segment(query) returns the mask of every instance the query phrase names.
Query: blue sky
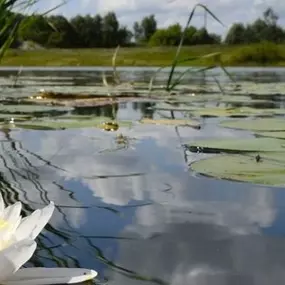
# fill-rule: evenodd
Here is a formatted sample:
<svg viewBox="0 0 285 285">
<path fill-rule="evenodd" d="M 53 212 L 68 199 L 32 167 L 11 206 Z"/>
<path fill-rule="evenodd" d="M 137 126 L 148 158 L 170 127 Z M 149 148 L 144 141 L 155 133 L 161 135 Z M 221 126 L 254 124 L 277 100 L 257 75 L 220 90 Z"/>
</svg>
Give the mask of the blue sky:
<svg viewBox="0 0 285 285">
<path fill-rule="evenodd" d="M 198 1 L 192 0 L 67 0 L 67 3 L 60 8 L 53 12 L 53 14 L 63 14 L 67 17 L 71 17 L 77 14 L 95 14 L 99 13 L 103 15 L 110 10 L 115 11 L 121 24 L 132 27 L 134 21 L 141 19 L 143 17 L 152 13 L 155 14 L 159 27 L 163 27 L 178 22 L 185 26 L 188 15 L 192 8 Z M 224 34 L 233 22 L 241 21 L 246 22 L 251 22 L 263 13 L 262 12 L 270 5 L 279 15 L 279 23 L 285 26 L 285 1 L 277 0 L 205 0 L 199 2 L 205 5 L 219 17 L 226 26 L 226 29 L 209 17 L 208 18 L 208 31 Z M 59 4 L 63 0 L 56 0 L 46 1 L 40 0 L 37 9 L 44 11 Z M 196 26 L 201 26 L 203 23 L 203 11 L 199 8 L 193 23 Z"/>
</svg>

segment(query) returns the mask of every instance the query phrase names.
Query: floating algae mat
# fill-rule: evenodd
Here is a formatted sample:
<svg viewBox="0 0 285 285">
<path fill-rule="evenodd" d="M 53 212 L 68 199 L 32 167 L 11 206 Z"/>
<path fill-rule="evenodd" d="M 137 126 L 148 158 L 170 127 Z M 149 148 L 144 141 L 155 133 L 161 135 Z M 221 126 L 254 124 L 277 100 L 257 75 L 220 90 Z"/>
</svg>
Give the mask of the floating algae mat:
<svg viewBox="0 0 285 285">
<path fill-rule="evenodd" d="M 223 139 L 208 139 L 198 140 L 193 142 L 186 145 L 190 150 L 195 152 L 199 151 L 208 152 L 284 152 L 285 156 L 285 141 L 281 139 L 271 138 L 227 138 Z"/>
<path fill-rule="evenodd" d="M 39 120 L 35 120 L 27 121 L 23 123 L 15 123 L 15 127 L 27 129 L 46 130 L 52 130 L 80 128 L 92 128 L 90 127 L 105 129 L 103 130 L 110 131 L 110 130 L 114 131 L 122 127 L 130 127 L 133 123 L 130 121 L 113 121 L 109 118 L 105 117 L 91 117 L 88 119 L 74 119 L 73 120 L 71 116 L 70 119 L 54 118 L 51 119 L 47 118 Z"/>
<path fill-rule="evenodd" d="M 272 153 L 260 154 L 260 159 L 258 162 L 256 158 L 259 154 L 253 153 L 250 155 L 219 155 L 209 158 L 200 160 L 193 163 L 192 162 L 191 169 L 198 173 L 208 176 L 220 179 L 225 179 L 244 182 L 249 182 L 259 184 L 274 186 L 285 186 L 285 152 L 283 153 Z"/>
<path fill-rule="evenodd" d="M 228 128 L 244 130 L 257 131 L 285 131 L 285 117 L 284 119 L 280 118 L 256 118 L 258 119 L 246 120 L 234 120 L 224 121 L 220 123 L 220 126 Z"/>
</svg>

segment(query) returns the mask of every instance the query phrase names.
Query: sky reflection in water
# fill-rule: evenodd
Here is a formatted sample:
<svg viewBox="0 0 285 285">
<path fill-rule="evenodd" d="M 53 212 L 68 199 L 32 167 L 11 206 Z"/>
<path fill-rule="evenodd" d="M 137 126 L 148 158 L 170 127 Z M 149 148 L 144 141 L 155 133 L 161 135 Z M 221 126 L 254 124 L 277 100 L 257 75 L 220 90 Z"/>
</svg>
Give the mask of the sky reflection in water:
<svg viewBox="0 0 285 285">
<path fill-rule="evenodd" d="M 110 285 L 138 284 L 206 285 L 247 284 L 265 285 L 282 283 L 285 278 L 285 240 L 284 189 L 263 187 L 244 183 L 237 183 L 201 177 L 189 172 L 187 165 L 198 158 L 197 154 L 186 153 L 181 144 L 196 139 L 210 137 L 230 137 L 251 136 L 247 133 L 218 128 L 213 120 L 205 120 L 204 127 L 200 130 L 183 127 L 152 126 L 135 124 L 131 129 L 123 128 L 118 131 L 131 138 L 129 148 L 119 149 L 115 142 L 116 133 L 109 133 L 96 129 L 67 130 L 63 131 L 32 131 L 16 130 L 0 134 L 0 145 L 1 183 L 6 201 L 11 203 L 21 200 L 27 213 L 53 200 L 57 207 L 49 225 L 38 240 L 38 250 L 29 265 L 44 266 L 77 266 L 95 268 L 102 279 L 107 278 Z M 133 109 L 134 104 L 122 104 L 117 116 L 124 119 L 138 119 L 141 115 L 141 109 Z"/>
</svg>

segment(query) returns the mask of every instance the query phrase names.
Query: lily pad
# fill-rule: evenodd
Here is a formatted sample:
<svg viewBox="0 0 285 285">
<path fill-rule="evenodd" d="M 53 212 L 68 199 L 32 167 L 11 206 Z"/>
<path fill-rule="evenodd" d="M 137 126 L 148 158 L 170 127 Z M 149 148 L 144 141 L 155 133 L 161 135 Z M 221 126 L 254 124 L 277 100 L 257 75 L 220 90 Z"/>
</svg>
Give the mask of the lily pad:
<svg viewBox="0 0 285 285">
<path fill-rule="evenodd" d="M 0 112 L 0 121 L 9 121 L 13 119 L 15 121 L 23 121 L 28 120 L 32 118 L 33 117 L 28 115 L 12 114 L 1 114 Z"/>
<path fill-rule="evenodd" d="M 260 132 L 256 133 L 257 136 L 266 137 L 270 137 L 274 138 L 285 139 L 285 131 L 274 131 L 272 132 Z"/>
<path fill-rule="evenodd" d="M 196 116 L 207 117 L 247 117 L 251 116 L 260 117 L 270 117 L 274 115 L 280 115 L 285 114 L 285 109 L 259 109 L 248 107 L 234 108 L 230 108 L 215 107 L 211 108 L 199 108 L 192 112 L 192 114 Z"/>
<path fill-rule="evenodd" d="M 253 99 L 249 96 L 244 96 L 240 95 L 234 96 L 235 95 L 205 94 L 200 94 L 196 95 L 195 94 L 191 95 L 179 96 L 167 97 L 166 99 L 166 103 L 178 104 L 189 103 L 213 102 L 226 103 L 237 103 L 245 105 L 261 104 L 272 103 L 272 101 L 263 99 Z"/>
<path fill-rule="evenodd" d="M 187 145 L 191 151 L 198 152 L 196 151 L 211 152 L 281 152 L 285 151 L 285 141 L 280 139 L 270 138 L 226 138 L 224 139 L 205 139 L 193 142 Z"/>
<path fill-rule="evenodd" d="M 192 163 L 191 169 L 198 173 L 212 177 L 237 181 L 249 182 L 259 184 L 275 186 L 285 186 L 285 153 L 282 153 L 283 160 L 279 161 L 263 158 L 257 163 L 255 156 L 237 155 L 219 155 Z"/>
<path fill-rule="evenodd" d="M 29 129 L 46 130 L 70 129 L 73 128 L 88 128 L 92 127 L 104 129 L 105 131 L 116 130 L 120 127 L 130 127 L 133 123 L 129 121 L 113 121 L 109 118 L 101 117 L 94 117 L 91 119 L 80 119 L 82 120 L 74 119 L 65 119 L 65 120 L 58 118 L 59 119 L 52 118 L 54 119 L 47 119 L 49 118 L 38 120 L 34 120 L 28 121 L 24 123 L 16 123 L 15 126 L 21 128 Z"/>
<path fill-rule="evenodd" d="M 198 121 L 187 119 L 153 119 L 145 118 L 140 120 L 140 123 L 147 124 L 167 125 L 182 126 L 189 126 L 197 128 L 200 128 L 200 124 Z"/>
<path fill-rule="evenodd" d="M 150 107 L 150 109 L 152 109 L 162 111 L 176 111 L 180 112 L 187 111 L 193 111 L 197 109 L 197 107 L 184 105 L 179 103 L 178 103 L 179 105 L 177 106 L 170 104 L 164 103 L 160 103 L 162 104 L 157 104 L 153 107 Z M 177 103 L 174 103 L 173 101 L 173 104 L 177 104 Z"/>
<path fill-rule="evenodd" d="M 285 119 L 279 118 L 257 118 L 259 119 L 249 120 L 240 120 L 224 121 L 219 124 L 223 127 L 224 127 L 236 129 L 248 130 L 255 131 L 285 131 Z"/>
<path fill-rule="evenodd" d="M 24 114 L 29 113 L 27 114 L 36 113 L 43 113 L 62 112 L 67 112 L 73 110 L 73 108 L 62 106 L 57 106 L 37 105 L 36 104 L 30 105 L 21 105 L 17 104 L 19 105 L 0 105 L 0 111 L 1 113 L 12 114 Z"/>
<path fill-rule="evenodd" d="M 164 111 L 171 111 L 188 112 L 195 116 L 204 117 L 240 117 L 238 118 L 245 117 L 253 116 L 260 117 L 270 117 L 274 115 L 285 115 L 285 109 L 277 109 L 272 108 L 264 109 L 260 109 L 248 107 L 235 107 L 237 108 L 229 107 L 201 107 L 189 106 L 181 104 L 177 106 L 169 104 L 157 104 L 153 109 Z"/>
</svg>

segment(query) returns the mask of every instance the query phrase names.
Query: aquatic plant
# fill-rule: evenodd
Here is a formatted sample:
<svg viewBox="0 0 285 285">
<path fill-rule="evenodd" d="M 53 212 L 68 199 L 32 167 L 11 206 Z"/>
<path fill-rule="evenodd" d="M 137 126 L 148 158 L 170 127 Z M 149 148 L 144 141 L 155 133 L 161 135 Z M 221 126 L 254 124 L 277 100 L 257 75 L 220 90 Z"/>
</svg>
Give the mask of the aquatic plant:
<svg viewBox="0 0 285 285">
<path fill-rule="evenodd" d="M 27 284 L 31 285 L 52 284 L 69 284 L 82 282 L 93 279 L 97 275 L 96 271 L 87 269 L 71 268 L 22 268 L 20 267 L 31 258 L 36 249 L 37 245 L 35 239 L 40 233 L 50 219 L 53 213 L 55 207 L 53 202 L 42 209 L 34 211 L 30 216 L 23 218 L 20 215 L 22 206 L 21 202 L 18 202 L 5 208 L 4 201 L 0 192 L 0 229 L 1 233 L 0 244 L 0 282 L 5 285 L 16 284 Z"/>
<path fill-rule="evenodd" d="M 11 45 L 14 42 L 21 23 L 23 19 L 17 15 L 18 14 L 14 12 L 16 8 L 16 10 L 24 12 L 40 0 L 0 0 L 0 20 L 1 26 L 0 33 L 0 37 L 4 42 L 0 49 L 0 60 L 2 59 L 5 53 Z M 43 15 L 47 14 L 61 6 L 66 2 L 62 0 L 57 6 L 53 7 L 47 11 L 44 12 Z"/>
<path fill-rule="evenodd" d="M 221 52 L 217 52 L 204 55 L 200 56 L 191 57 L 182 59 L 179 59 L 179 57 L 184 40 L 188 28 L 197 8 L 199 7 L 203 9 L 215 19 L 219 23 L 224 26 L 224 25 L 219 19 L 219 18 L 214 15 L 207 6 L 202 4 L 198 3 L 193 8 L 189 16 L 185 27 L 182 33 L 180 41 L 178 46 L 171 66 L 166 85 L 165 89 L 170 92 L 178 85 L 186 74 L 191 73 L 200 73 L 217 67 L 221 67 L 225 73 L 229 76 L 230 79 L 234 81 L 233 77 L 229 73 L 225 68 L 222 63 L 221 58 Z M 192 67 L 187 69 L 180 73 L 179 77 L 173 82 L 172 81 L 174 75 L 175 69 L 179 63 L 186 63 L 184 62 L 198 61 L 196 60 L 202 61 L 206 59 L 211 59 L 212 64 L 202 68 L 196 69 Z M 153 89 L 152 88 L 153 82 L 158 72 L 159 72 L 166 67 L 159 67 L 156 71 L 152 78 L 151 78 L 149 86 L 149 90 Z M 221 87 L 216 78 L 214 78 L 220 88 Z"/>
</svg>

